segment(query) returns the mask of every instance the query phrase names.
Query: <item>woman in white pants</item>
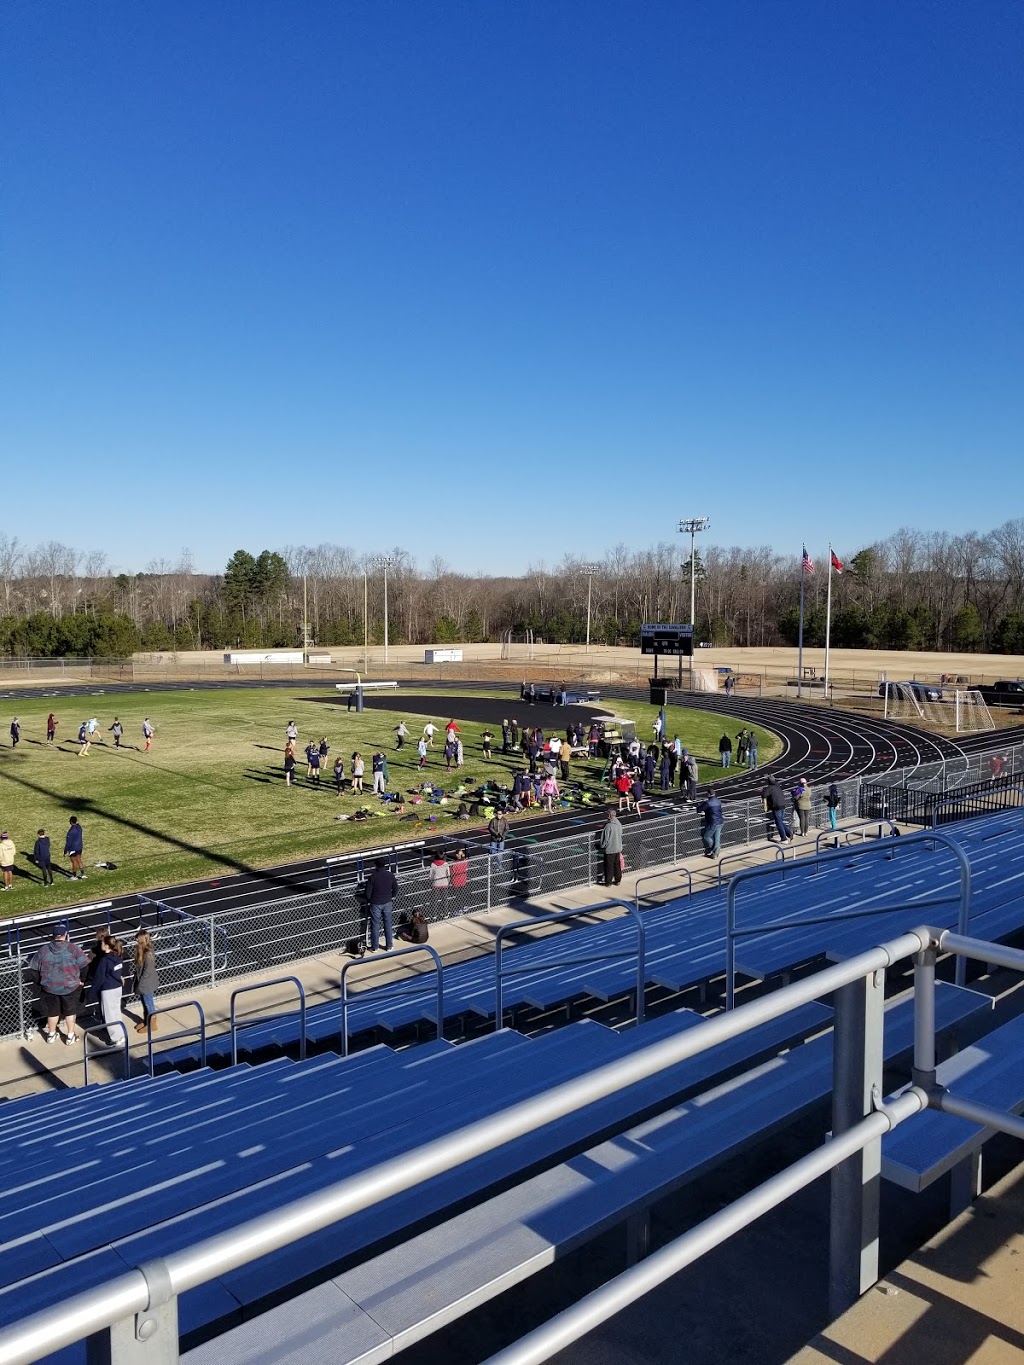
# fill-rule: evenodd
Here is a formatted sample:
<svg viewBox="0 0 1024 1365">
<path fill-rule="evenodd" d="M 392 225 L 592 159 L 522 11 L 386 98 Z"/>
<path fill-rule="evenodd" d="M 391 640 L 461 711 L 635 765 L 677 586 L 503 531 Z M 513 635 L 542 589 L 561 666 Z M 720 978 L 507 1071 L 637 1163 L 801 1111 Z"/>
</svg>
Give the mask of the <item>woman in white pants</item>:
<svg viewBox="0 0 1024 1365">
<path fill-rule="evenodd" d="M 124 1036 L 120 1030 L 109 1026 L 121 1022 L 122 979 L 123 969 L 123 946 L 117 938 L 108 934 L 99 940 L 100 956 L 91 984 L 99 999 L 104 1023 L 108 1025 L 107 1032 L 111 1045 L 120 1045 Z"/>
</svg>

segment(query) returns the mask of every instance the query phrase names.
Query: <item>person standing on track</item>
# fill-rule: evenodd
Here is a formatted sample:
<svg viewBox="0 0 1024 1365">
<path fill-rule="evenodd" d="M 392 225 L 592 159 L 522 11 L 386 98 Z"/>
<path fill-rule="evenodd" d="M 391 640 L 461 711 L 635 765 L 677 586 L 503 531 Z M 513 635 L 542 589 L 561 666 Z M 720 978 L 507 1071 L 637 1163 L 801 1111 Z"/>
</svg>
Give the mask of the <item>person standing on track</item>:
<svg viewBox="0 0 1024 1365">
<path fill-rule="evenodd" d="M 46 834 L 45 829 L 40 828 L 38 832 L 33 851 L 33 861 L 42 874 L 43 885 L 53 885 L 54 881 L 52 868 L 50 839 Z"/>
<path fill-rule="evenodd" d="M 609 808 L 606 823 L 599 833 L 598 846 L 602 856 L 604 881 L 605 886 L 621 884 L 622 871 L 623 832 L 621 824 L 614 808 Z"/>
<path fill-rule="evenodd" d="M 758 765 L 758 737 L 755 731 L 751 730 L 748 735 L 747 756 L 747 765 L 749 770 L 755 770 Z"/>
<path fill-rule="evenodd" d="M 2 891 L 13 890 L 13 869 L 16 856 L 16 847 L 8 832 L 4 830 L 0 836 L 0 873 L 2 873 Z"/>
<path fill-rule="evenodd" d="M 69 827 L 65 837 L 64 855 L 70 858 L 72 879 L 86 879 L 86 875 L 82 869 L 84 838 L 83 830 L 76 816 L 70 816 L 69 821 Z"/>
<path fill-rule="evenodd" d="M 683 747 L 680 771 L 680 788 L 685 791 L 685 800 L 691 803 L 696 801 L 698 778 L 698 766 L 695 758 L 687 749 Z"/>
</svg>

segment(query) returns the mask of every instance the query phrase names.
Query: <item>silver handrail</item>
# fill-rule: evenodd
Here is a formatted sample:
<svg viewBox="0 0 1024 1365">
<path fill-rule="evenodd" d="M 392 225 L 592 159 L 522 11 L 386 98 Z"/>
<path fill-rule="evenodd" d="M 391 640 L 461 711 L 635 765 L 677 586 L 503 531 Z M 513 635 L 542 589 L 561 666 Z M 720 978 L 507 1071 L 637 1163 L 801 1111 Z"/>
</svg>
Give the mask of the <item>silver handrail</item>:
<svg viewBox="0 0 1024 1365">
<path fill-rule="evenodd" d="M 119 1052 L 123 1054 L 125 1079 L 130 1075 L 130 1060 L 129 1039 L 127 1027 L 121 1019 L 87 1026 L 82 1029 L 83 1041 L 83 1054 L 84 1086 L 89 1087 L 89 1066 L 90 1058 L 89 1039 L 91 1035 L 119 1028 L 124 1034 L 124 1044 L 111 1044 L 94 1050 L 93 1056 L 101 1056 Z"/>
<path fill-rule="evenodd" d="M 885 816 L 879 816 L 872 819 L 859 821 L 836 830 L 823 830 L 817 835 L 815 843 L 815 854 L 819 854 L 822 840 L 835 837 L 837 841 L 840 835 L 846 836 L 846 843 L 849 843 L 849 834 L 866 827 L 878 826 L 880 839 L 882 837 L 881 830 L 883 824 L 888 824 L 890 828 L 890 836 L 898 836 L 897 823 Z"/>
<path fill-rule="evenodd" d="M 232 993 L 230 999 L 230 1017 L 231 1059 L 232 1065 L 237 1065 L 237 1038 L 236 999 L 240 995 L 277 986 L 291 984 L 296 987 L 299 1001 L 299 1059 L 304 1061 L 306 1054 L 306 1005 L 305 992 L 301 981 L 296 976 L 286 976 L 268 981 L 254 983 L 236 988 Z M 252 1027 L 276 1016 L 263 1016 L 259 1018 L 247 1020 L 241 1027 Z"/>
<path fill-rule="evenodd" d="M 637 929 L 636 1020 L 638 1024 L 643 1022 L 645 1007 L 644 995 L 646 982 L 646 931 L 639 910 L 626 901 L 611 899 L 594 905 L 534 917 L 501 925 L 495 936 L 495 1030 L 503 1028 L 504 1007 L 503 989 L 502 943 L 505 936 L 515 931 L 554 923 L 590 914 L 607 908 L 618 907 L 625 909 L 634 921 Z M 559 962 L 546 962 L 545 967 L 572 965 L 594 961 L 619 960 L 624 954 L 618 953 L 582 959 L 578 957 Z M 534 967 L 519 968 L 517 974 L 525 974 L 539 970 Z"/>
<path fill-rule="evenodd" d="M 1015 791 L 1024 799 L 1024 785 L 1016 783 L 1011 783 L 1001 786 L 992 788 L 987 792 L 979 792 L 947 797 L 942 801 L 935 804 L 932 809 L 931 828 L 936 829 L 938 821 L 937 817 L 939 811 L 947 807 L 959 805 L 1003 792 Z M 984 815 L 995 814 L 1002 810 L 1019 808 L 1019 807 L 1003 807 L 978 811 L 977 814 Z"/>
<path fill-rule="evenodd" d="M 800 923 L 822 922 L 805 920 L 777 921 L 770 925 L 737 932 L 735 907 L 737 890 L 741 883 L 779 871 L 774 865 L 763 865 L 738 872 L 729 884 L 726 912 L 726 1010 L 732 1010 L 735 1005 L 735 943 L 737 937 L 791 927 Z M 900 846 L 906 848 L 918 843 L 941 842 L 952 851 L 960 867 L 959 921 L 960 932 L 966 933 L 969 921 L 972 880 L 970 863 L 962 847 L 949 836 L 933 831 L 921 831 L 902 837 Z M 857 848 L 837 850 L 828 853 L 809 855 L 816 865 L 838 862 L 854 857 L 889 854 L 892 846 L 885 841 Z M 916 900 L 903 905 L 892 905 L 884 908 L 890 912 L 928 907 L 949 903 L 952 897 L 925 900 Z M 882 911 L 853 912 L 823 918 L 834 920 L 872 915 Z M 958 958 L 956 984 L 963 986 L 966 978 L 966 964 Z"/>
<path fill-rule="evenodd" d="M 749 858 L 752 854 L 760 851 L 750 846 L 746 846 L 740 850 L 726 855 L 719 860 L 717 866 L 717 877 L 719 890 L 723 884 L 722 869 L 725 863 L 743 858 Z M 773 862 L 786 861 L 785 849 L 777 846 L 773 851 Z"/>
<path fill-rule="evenodd" d="M 174 1033 L 163 1035 L 161 1041 L 168 1042 L 184 1037 L 193 1037 L 198 1031 L 200 1050 L 200 1066 L 205 1068 L 207 1064 L 207 1029 L 205 1012 L 198 1000 L 190 999 L 153 1010 L 147 1017 L 147 1063 L 150 1076 L 154 1076 L 153 1019 L 158 1015 L 173 1012 L 182 1008 L 193 1007 L 199 1014 L 199 1028 L 194 1027 L 182 1029 Z"/>
<path fill-rule="evenodd" d="M 662 880 L 677 876 L 681 877 L 686 876 L 689 896 L 693 894 L 693 878 L 691 870 L 685 867 L 673 867 L 666 871 L 648 874 L 638 877 L 634 885 L 635 908 L 640 911 L 640 897 L 639 890 L 641 883 Z"/>
<path fill-rule="evenodd" d="M 155 1313 L 175 1303 L 176 1296 L 424 1182 L 674 1066 L 825 995 L 925 951 L 933 941 L 930 929 L 917 929 L 682 1032 L 656 1042 L 538 1095 L 428 1142 L 271 1211 L 122 1274 L 102 1286 L 71 1297 L 0 1330 L 0 1359 L 7 1365 L 25 1365 L 136 1314 Z M 862 1125 L 850 1129 L 846 1141 L 861 1133 L 862 1146 L 911 1112 L 908 1100 L 905 1111 L 894 1109 L 889 1124 L 879 1114 L 865 1136 Z M 848 1156 L 850 1151 L 827 1143 L 822 1151 Z M 914 1091 L 921 1099 L 914 1112 L 928 1101 L 922 1090 Z"/>
<path fill-rule="evenodd" d="M 341 1026 L 342 1056 L 349 1056 L 349 1042 L 348 1019 L 351 1002 L 347 992 L 347 976 L 350 971 L 362 966 L 376 965 L 380 962 L 407 955 L 426 953 L 433 959 L 436 977 L 436 1020 L 438 1041 L 444 1038 L 443 963 L 438 953 L 426 943 L 395 949 L 372 958 L 355 959 L 344 964 L 340 976 L 341 998 Z M 375 1000 L 383 992 L 396 987 L 404 988 L 405 993 L 412 993 L 409 983 L 405 980 L 375 989 Z M 414 984 L 419 985 L 418 978 Z"/>
</svg>

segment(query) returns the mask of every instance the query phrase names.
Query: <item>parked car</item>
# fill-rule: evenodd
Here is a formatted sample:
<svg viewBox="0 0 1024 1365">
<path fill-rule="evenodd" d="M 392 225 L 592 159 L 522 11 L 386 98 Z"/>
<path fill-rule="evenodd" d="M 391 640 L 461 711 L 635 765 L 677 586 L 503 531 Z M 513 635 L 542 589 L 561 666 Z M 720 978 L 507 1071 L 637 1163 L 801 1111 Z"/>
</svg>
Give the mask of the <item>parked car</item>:
<svg viewBox="0 0 1024 1365">
<path fill-rule="evenodd" d="M 897 700 L 909 695 L 920 701 L 936 702 L 943 700 L 943 693 L 941 687 L 917 681 L 891 681 L 879 683 L 878 696 L 885 698 L 887 689 L 890 700 Z"/>
<path fill-rule="evenodd" d="M 977 690 L 987 705 L 1012 706 L 1024 707 L 1024 681 L 1018 680 L 1001 680 L 990 686 L 981 686 Z"/>
</svg>

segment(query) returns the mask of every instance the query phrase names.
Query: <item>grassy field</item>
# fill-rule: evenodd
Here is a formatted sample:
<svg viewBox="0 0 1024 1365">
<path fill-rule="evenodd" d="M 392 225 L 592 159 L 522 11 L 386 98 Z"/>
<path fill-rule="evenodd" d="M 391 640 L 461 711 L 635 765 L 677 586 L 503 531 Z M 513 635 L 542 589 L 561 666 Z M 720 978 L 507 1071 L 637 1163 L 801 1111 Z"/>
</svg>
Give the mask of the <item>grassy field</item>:
<svg viewBox="0 0 1024 1365">
<path fill-rule="evenodd" d="M 4 895 L 0 911 L 8 915 L 275 864 L 421 836 L 418 814 L 338 821 L 364 805 L 376 811 L 382 804 L 372 794 L 335 796 L 330 769 L 339 751 L 350 776 L 352 751 L 361 751 L 370 787 L 370 756 L 377 747 L 387 751 L 392 789 L 407 792 L 426 777 L 440 785 L 472 787 L 486 778 L 511 783 L 513 760 L 502 758 L 497 724 L 494 761 L 487 765 L 479 755 L 483 724 L 460 721 L 457 704 L 439 696 L 435 722 L 441 729 L 452 714 L 462 725 L 466 767 L 446 779 L 440 734 L 422 776 L 417 772 L 415 742 L 427 717 L 402 711 L 399 695 L 391 708 L 347 713 L 331 693 L 297 685 L 294 689 L 217 690 L 24 700 L 18 706 L 23 741 L 12 751 L 4 718 L 0 754 L 0 823 L 18 846 L 14 891 Z M 688 712 L 680 737 L 704 764 L 717 763 L 717 743 L 724 723 L 719 716 Z M 70 814 L 77 815 L 85 832 L 85 884 L 62 876 L 64 838 Z M 38 828 L 45 827 L 53 843 L 56 885 L 44 889 L 29 858 Z M 320 791 L 305 783 L 304 745 L 326 735 L 331 748 Z M 294 718 L 300 732 L 295 787 L 285 787 L 282 767 L 286 724 Z M 88 716 L 98 717 L 105 742 L 78 757 L 77 726 Z M 650 736 L 656 707 L 616 701 L 615 712 L 636 720 L 640 736 Z M 574 762 L 572 778 L 598 791 L 601 763 Z M 761 762 L 766 763 L 781 746 L 770 733 L 759 729 Z M 393 730 L 405 718 L 413 736 L 400 755 L 395 752 Z M 144 754 L 140 725 L 147 714 L 157 728 L 153 749 Z M 52 708 L 60 721 L 56 747 L 45 744 L 45 719 Z M 125 727 L 124 748 L 116 752 L 108 729 L 117 714 Z M 433 814 L 447 824 L 454 807 L 421 806 L 405 810 Z M 554 713 L 540 706 L 528 718 L 543 726 Z M 506 696 L 495 708 L 499 718 L 510 705 Z M 525 724 L 528 707 L 512 709 Z M 95 867 L 98 862 L 116 863 L 115 871 Z M 502 696 L 480 691 L 465 696 Z"/>
</svg>

